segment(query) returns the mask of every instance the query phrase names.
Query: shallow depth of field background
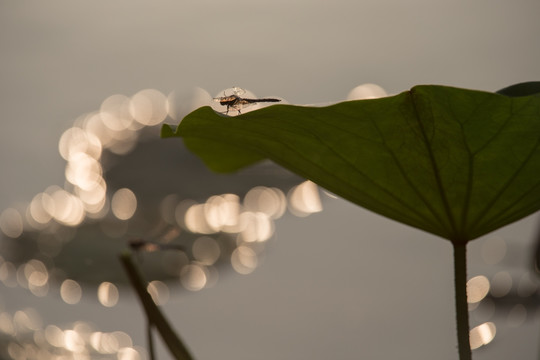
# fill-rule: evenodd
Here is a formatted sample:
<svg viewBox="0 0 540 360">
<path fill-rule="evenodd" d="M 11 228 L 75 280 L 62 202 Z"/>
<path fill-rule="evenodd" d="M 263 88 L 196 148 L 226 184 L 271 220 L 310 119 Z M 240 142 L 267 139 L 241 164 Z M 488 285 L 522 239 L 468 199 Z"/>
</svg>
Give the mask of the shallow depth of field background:
<svg viewBox="0 0 540 360">
<path fill-rule="evenodd" d="M 492 91 L 520 82 L 540 79 L 540 21 L 540 2 L 533 0 L 430 1 L 426 0 L 352 1 L 215 1 L 103 1 L 81 2 L 53 0 L 44 2 L 0 0 L 0 211 L 27 202 L 51 185 L 65 186 L 65 162 L 57 150 L 60 137 L 80 115 L 98 110 L 105 99 L 114 94 L 132 95 L 149 88 L 180 99 L 201 88 L 213 96 L 225 88 L 240 86 L 260 96 L 278 96 L 298 105 L 344 100 L 351 89 L 363 83 L 376 83 L 392 95 L 418 84 L 438 84 Z M 164 310 L 198 360 L 223 359 L 457 359 L 454 317 L 452 250 L 450 243 L 367 212 L 347 202 L 321 193 L 323 211 L 300 218 L 287 213 L 275 223 L 275 235 L 270 239 L 256 269 L 247 276 L 226 270 L 213 287 L 194 292 L 173 288 Z M 88 292 L 77 304 L 67 304 L 53 287 L 46 296 L 35 296 L 24 287 L 0 284 L 0 335 L 9 333 L 9 316 L 29 308 L 40 314 L 41 326 L 71 324 L 77 321 L 91 322 L 95 332 L 123 331 L 132 338 L 134 352 L 126 351 L 119 358 L 145 358 L 145 321 L 136 299 L 124 290 L 116 307 L 104 307 Z M 490 279 L 502 270 L 525 275 L 529 269 L 538 225 L 537 214 L 470 244 L 469 277 L 483 275 Z M 471 328 L 491 321 L 498 329 L 492 342 L 474 351 L 474 359 L 509 359 L 519 352 L 519 359 L 538 359 L 539 315 L 531 304 L 501 313 L 494 310 L 471 311 Z M 169 357 L 160 345 L 160 360 Z"/>
</svg>

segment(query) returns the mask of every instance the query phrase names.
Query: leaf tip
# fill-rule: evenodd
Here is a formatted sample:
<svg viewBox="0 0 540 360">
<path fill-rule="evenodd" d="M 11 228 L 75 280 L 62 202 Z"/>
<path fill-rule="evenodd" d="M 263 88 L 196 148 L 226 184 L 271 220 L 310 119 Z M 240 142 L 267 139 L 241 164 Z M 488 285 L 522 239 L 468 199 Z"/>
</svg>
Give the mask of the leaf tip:
<svg viewBox="0 0 540 360">
<path fill-rule="evenodd" d="M 161 130 L 160 134 L 161 138 L 167 138 L 175 136 L 175 132 L 173 129 L 173 125 L 165 124 L 163 124 L 161 128 Z"/>
</svg>

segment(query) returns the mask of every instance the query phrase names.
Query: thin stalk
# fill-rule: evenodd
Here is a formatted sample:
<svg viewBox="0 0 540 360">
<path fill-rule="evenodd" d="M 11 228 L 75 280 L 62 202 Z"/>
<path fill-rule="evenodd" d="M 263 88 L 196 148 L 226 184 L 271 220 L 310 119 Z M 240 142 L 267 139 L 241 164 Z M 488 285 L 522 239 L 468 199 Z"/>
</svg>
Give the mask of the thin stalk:
<svg viewBox="0 0 540 360">
<path fill-rule="evenodd" d="M 152 331 L 152 327 L 153 327 L 149 320 L 148 322 L 147 320 L 147 340 L 149 356 L 150 356 L 150 360 L 156 360 L 155 352 L 154 347 L 153 336 Z"/>
<path fill-rule="evenodd" d="M 180 360 L 193 360 L 193 358 L 176 333 L 153 300 L 147 289 L 147 284 L 139 270 L 134 263 L 130 252 L 126 252 L 120 255 L 121 262 L 127 274 L 132 286 L 136 292 L 142 304 L 150 327 L 155 326 L 164 342 L 175 359 Z"/>
<path fill-rule="evenodd" d="M 462 244 L 453 243 L 454 249 L 454 275 L 455 279 L 454 283 L 455 287 L 456 313 L 457 334 L 459 357 L 460 360 L 472 360 L 472 356 L 469 337 L 469 320 L 466 284 L 467 280 L 466 243 Z"/>
</svg>

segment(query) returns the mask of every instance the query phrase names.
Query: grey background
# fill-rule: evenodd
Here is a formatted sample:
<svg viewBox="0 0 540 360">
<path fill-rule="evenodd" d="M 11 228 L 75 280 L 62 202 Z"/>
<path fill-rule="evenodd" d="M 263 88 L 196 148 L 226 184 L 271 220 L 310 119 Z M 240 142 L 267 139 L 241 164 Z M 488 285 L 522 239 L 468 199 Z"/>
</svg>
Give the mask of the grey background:
<svg viewBox="0 0 540 360">
<path fill-rule="evenodd" d="M 540 79 L 539 0 L 411 1 L 236 1 L 139 1 L 5 1 L 0 1 L 0 210 L 21 201 L 27 201 L 51 184 L 63 185 L 65 164 L 56 150 L 60 135 L 80 114 L 97 109 L 104 99 L 114 93 L 132 94 L 144 88 L 155 88 L 163 92 L 186 91 L 198 85 L 212 93 L 236 84 L 263 96 L 278 95 L 295 104 L 343 100 L 350 89 L 365 82 L 377 83 L 393 94 L 417 84 L 441 84 L 492 91 L 517 82 Z M 376 216 L 339 199 L 325 202 L 325 212 L 303 219 L 286 217 L 279 221 L 264 264 L 250 276 L 224 275 L 216 287 L 193 294 L 178 294 L 165 309 L 198 359 L 350 359 L 456 359 L 450 243 Z M 90 319 L 105 330 L 123 329 L 133 335 L 138 344 L 144 344 L 142 316 L 134 299 L 123 297 L 123 305 L 107 310 L 89 299 L 70 307 L 54 296 L 37 300 L 24 290 L 1 288 L 0 302 L 7 310 L 32 306 L 44 311 L 46 323 Z M 474 353 L 477 359 L 507 359 L 518 349 L 521 359 L 537 359 L 538 320 L 518 329 L 505 330 L 495 342 Z M 504 237 L 526 245 L 535 233 L 536 216 L 499 231 Z M 480 240 L 471 245 L 471 263 L 477 251 Z M 472 263 L 471 276 L 485 269 Z"/>
</svg>

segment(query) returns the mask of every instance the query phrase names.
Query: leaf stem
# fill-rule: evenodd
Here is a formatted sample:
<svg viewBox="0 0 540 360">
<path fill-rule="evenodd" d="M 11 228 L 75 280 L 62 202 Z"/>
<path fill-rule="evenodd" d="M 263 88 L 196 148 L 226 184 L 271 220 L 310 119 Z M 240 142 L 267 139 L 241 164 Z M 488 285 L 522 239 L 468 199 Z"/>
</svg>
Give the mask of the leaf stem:
<svg viewBox="0 0 540 360">
<path fill-rule="evenodd" d="M 469 320 L 466 285 L 467 278 L 466 243 L 461 243 L 453 242 L 454 254 L 454 277 L 456 309 L 456 317 L 457 333 L 459 357 L 460 360 L 472 360 L 472 356 L 469 337 Z"/>
<path fill-rule="evenodd" d="M 189 352 L 156 304 L 147 290 L 147 283 L 144 279 L 140 271 L 134 263 L 130 252 L 126 251 L 120 255 L 120 259 L 123 266 L 134 289 L 140 300 L 148 321 L 149 332 L 152 326 L 155 326 L 172 355 L 178 360 L 194 360 Z"/>
<path fill-rule="evenodd" d="M 147 338 L 148 350 L 150 358 L 150 360 L 156 360 L 152 331 L 152 324 L 147 319 Z"/>
</svg>

